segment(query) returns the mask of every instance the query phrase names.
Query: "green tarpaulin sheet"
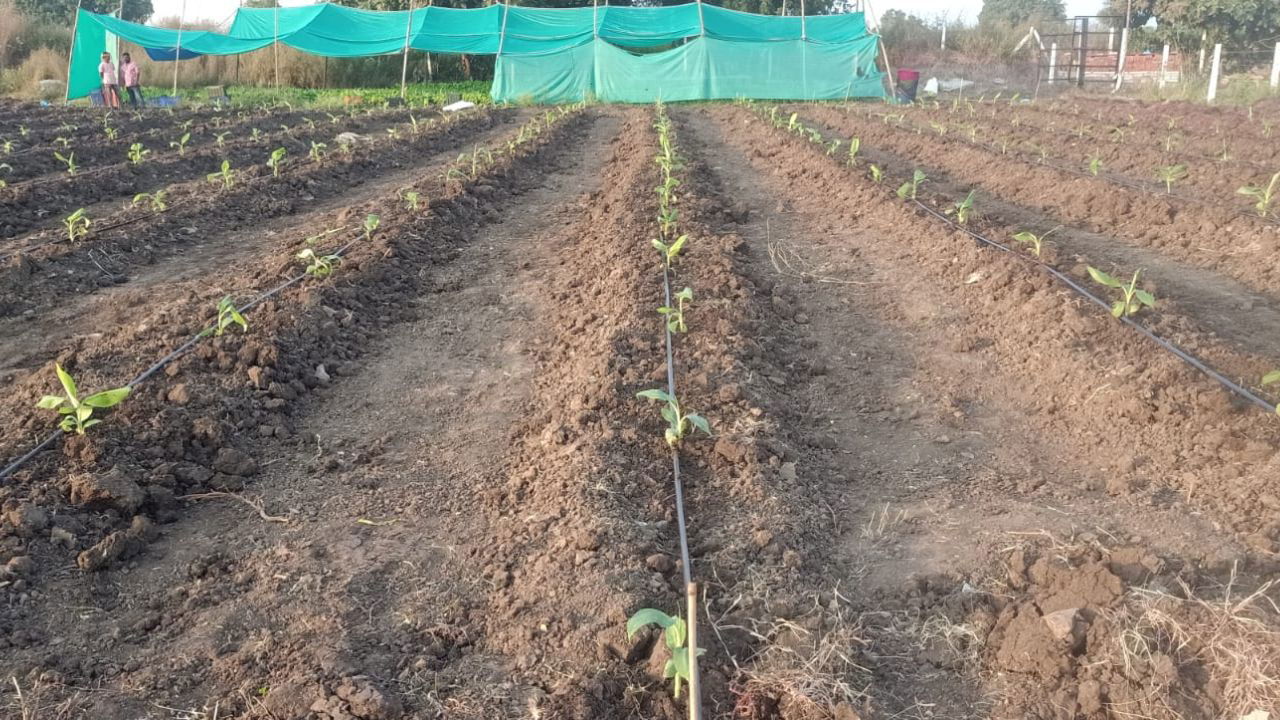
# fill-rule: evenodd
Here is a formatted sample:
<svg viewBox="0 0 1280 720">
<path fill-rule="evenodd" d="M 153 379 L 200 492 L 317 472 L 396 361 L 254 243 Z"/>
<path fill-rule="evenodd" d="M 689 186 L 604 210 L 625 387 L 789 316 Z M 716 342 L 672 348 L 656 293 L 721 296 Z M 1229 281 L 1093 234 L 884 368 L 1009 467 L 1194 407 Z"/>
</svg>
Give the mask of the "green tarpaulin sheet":
<svg viewBox="0 0 1280 720">
<path fill-rule="evenodd" d="M 500 4 L 474 9 L 428 7 L 411 11 L 377 12 L 324 4 L 293 8 L 239 9 L 228 33 L 182 32 L 180 44 L 185 53 L 224 55 L 248 52 L 279 42 L 307 53 L 331 57 L 356 57 L 400 53 L 407 46 L 418 51 L 497 55 L 492 95 L 495 101 L 565 102 L 589 98 L 620 102 L 744 98 L 779 99 L 835 99 L 883 96 L 882 76 L 875 66 L 878 37 L 869 33 L 862 13 L 798 17 L 765 16 L 739 12 L 701 3 L 656 7 L 523 8 Z M 84 97 L 99 86 L 96 69 L 109 32 L 145 48 L 171 51 L 179 47 L 179 31 L 135 24 L 81 10 L 78 16 L 70 76 L 70 97 Z"/>
</svg>

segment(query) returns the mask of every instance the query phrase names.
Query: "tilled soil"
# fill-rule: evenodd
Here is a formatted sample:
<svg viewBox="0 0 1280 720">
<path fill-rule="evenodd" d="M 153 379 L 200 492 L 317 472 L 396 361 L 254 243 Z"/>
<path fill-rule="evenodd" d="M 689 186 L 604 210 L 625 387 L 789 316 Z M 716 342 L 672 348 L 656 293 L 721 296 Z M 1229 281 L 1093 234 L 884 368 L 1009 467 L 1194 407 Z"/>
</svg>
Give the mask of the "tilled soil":
<svg viewBox="0 0 1280 720">
<path fill-rule="evenodd" d="M 139 369 L 201 326 L 217 296 L 267 288 L 290 273 L 300 239 L 379 212 L 381 229 L 351 250 L 331 279 L 294 286 L 249 314 L 250 330 L 208 340 L 145 385 L 88 438 L 68 438 L 0 488 L 0 675 L 13 677 L 0 706 L 17 717 L 172 718 L 680 718 L 685 710 L 661 675 L 665 654 L 652 631 L 625 638 L 625 619 L 641 606 L 673 611 L 684 600 L 669 457 L 656 407 L 634 394 L 665 385 L 661 268 L 657 255 L 653 112 L 640 108 L 591 108 L 539 118 L 536 139 L 517 145 L 530 126 L 499 122 L 460 137 L 494 150 L 493 166 L 440 183 L 450 146 L 432 144 L 405 167 L 318 203 L 283 210 L 262 239 L 230 227 L 201 242 L 247 246 L 213 284 L 201 276 L 219 257 L 197 246 L 68 306 L 78 331 L 57 357 L 91 388 Z M 709 418 L 714 437 L 692 436 L 681 447 L 693 574 L 700 588 L 703 701 L 709 718 L 1237 718 L 1276 699 L 1261 680 L 1280 671 L 1274 588 L 1261 583 L 1278 572 L 1277 424 L 1041 275 L 926 216 L 815 144 L 776 129 L 743 107 L 670 108 L 680 155 L 679 230 L 691 239 L 672 271 L 673 288 L 693 288 L 687 333 L 676 334 L 674 370 L 683 409 Z M 1213 335 L 1218 315 L 1176 305 L 1153 315 L 1157 327 L 1238 372 L 1257 372 L 1265 344 L 1236 331 Z M 13 455 L 49 430 L 29 405 L 51 384 L 30 375 L 16 389 L 3 449 Z M 1010 197 L 975 229 L 1047 219 Z M 1105 258 L 1105 239 L 1072 233 L 1070 252 Z M 1173 287 L 1196 287 L 1152 248 Z M 424 209 L 411 212 L 397 190 L 421 189 Z M 37 302 L 38 327 L 63 312 Z M 132 317 L 119 301 L 154 296 Z"/>
</svg>

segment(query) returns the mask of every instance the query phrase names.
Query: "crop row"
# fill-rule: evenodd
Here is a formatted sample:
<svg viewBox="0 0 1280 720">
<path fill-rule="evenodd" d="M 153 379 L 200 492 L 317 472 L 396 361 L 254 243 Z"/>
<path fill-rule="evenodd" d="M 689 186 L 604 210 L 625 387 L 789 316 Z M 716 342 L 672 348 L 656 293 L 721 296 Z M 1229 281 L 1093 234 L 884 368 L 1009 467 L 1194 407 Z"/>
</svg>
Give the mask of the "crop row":
<svg viewBox="0 0 1280 720">
<path fill-rule="evenodd" d="M 1111 184 L 1093 177 L 1072 175 L 1049 165 L 1023 161 L 930 133 L 914 134 L 877 121 L 862 121 L 843 112 L 819 108 L 805 113 L 829 128 L 838 129 L 842 135 L 856 135 L 896 155 L 929 157 L 933 167 L 943 170 L 956 180 L 1042 211 L 1057 219 L 1057 224 L 1074 223 L 1111 237 L 1121 238 L 1138 246 L 1150 247 L 1204 269 L 1222 272 L 1257 290 L 1274 293 L 1280 289 L 1280 277 L 1269 264 L 1255 262 L 1250 256 L 1264 257 L 1280 246 L 1280 235 L 1272 225 L 1243 218 L 1226 209 L 1174 202 L 1162 193 L 1149 193 Z"/>
<path fill-rule="evenodd" d="M 1273 165 L 1251 164 L 1252 170 L 1240 171 L 1241 163 L 1229 151 L 1194 164 L 1184 158 L 1185 150 L 1170 139 L 1162 149 L 1133 146 L 1128 129 L 1117 128 L 1107 141 L 1101 142 L 1071 133 L 1046 141 L 1038 130 L 1021 128 L 1018 124 L 1021 116 L 1011 113 L 1009 129 L 981 125 L 955 115 L 964 111 L 957 101 L 946 112 L 939 108 L 911 112 L 926 116 L 925 122 L 908 122 L 908 113 L 865 113 L 895 127 L 957 140 L 1003 156 L 1010 156 L 1032 164 L 1049 165 L 1083 177 L 1094 177 L 1129 188 L 1141 190 L 1185 203 L 1218 206 L 1239 202 L 1238 213 L 1272 223 L 1280 222 L 1280 176 Z M 1192 186 L 1201 191 L 1193 194 L 1183 191 L 1184 186 Z M 1205 191 L 1220 194 L 1217 199 L 1204 197 Z"/>
<path fill-rule="evenodd" d="M 454 225 L 477 222 L 466 215 L 481 195 L 490 196 L 513 172 L 535 166 L 539 154 L 562 143 L 573 131 L 574 108 L 535 117 L 507 139 L 486 149 L 472 170 L 469 160 L 455 160 L 443 173 L 424 176 L 408 188 L 360 207 L 357 228 L 337 217 L 339 225 L 299 242 L 289 241 L 277 256 L 248 271 L 239 290 L 205 306 L 207 290 L 146 309 L 140 323 L 106 332 L 97 342 L 60 354 L 46 376 L 32 377 L 11 389 L 13 417 L 6 420 L 5 452 L 12 452 L 51 424 L 60 428 L 0 473 L 0 478 L 32 492 L 60 466 L 53 456 L 40 452 L 59 441 L 73 468 L 126 474 L 148 488 L 143 504 L 154 511 L 172 506 L 174 482 L 187 489 L 214 487 L 223 490 L 254 471 L 245 455 L 232 448 L 231 437 L 246 430 L 284 423 L 292 400 L 342 374 L 350 361 L 365 351 L 370 331 L 392 320 L 385 310 L 422 280 L 421 266 L 448 249 Z M 124 537 L 134 538 L 148 523 L 136 517 L 130 530 L 120 530 L 79 554 L 79 565 L 95 570 L 116 559 Z M 109 376 L 129 367 L 140 370 L 128 383 L 108 382 Z M 104 529 L 130 518 L 106 515 Z M 49 379 L 62 387 L 58 394 L 48 393 Z"/>
<path fill-rule="evenodd" d="M 372 176 L 457 143 L 463 137 L 493 122 L 489 111 L 442 117 L 403 129 L 403 136 L 381 138 L 333 152 L 312 153 L 295 159 L 278 149 L 254 165 L 233 168 L 228 160 L 206 177 L 141 194 L 119 211 L 97 219 L 77 210 L 63 218 L 63 227 L 23 237 L 20 254 L 0 272 L 13 278 L 0 299 L 0 315 L 20 313 L 44 302 L 54 302 L 59 295 L 119 282 L 130 265 L 153 262 L 158 255 L 172 252 L 190 237 L 189 227 L 225 230 L 250 227 L 264 219 L 292 211 L 294 199 L 310 201 L 347 192 L 353 174 Z"/>
<path fill-rule="evenodd" d="M 980 373 L 985 381 L 1003 377 L 998 393 L 1012 400 L 1029 433 L 1077 458 L 1082 451 L 1092 459 L 1087 467 L 1072 468 L 1072 475 L 1114 477 L 1117 483 L 1167 487 L 1187 500 L 1214 508 L 1216 517 L 1261 547 L 1274 547 L 1277 527 L 1273 522 L 1261 529 L 1239 510 L 1251 503 L 1272 504 L 1266 470 L 1276 457 L 1274 420 L 1247 409 L 1258 393 L 1245 388 L 1241 398 L 1204 379 L 1195 358 L 1161 352 L 1137 323 L 1159 322 L 1183 346 L 1218 367 L 1231 367 L 1230 376 L 1257 379 L 1269 366 L 1268 358 L 1246 356 L 1224 347 L 1212 335 L 1166 309 L 1167 301 L 1156 296 L 1157 307 L 1120 320 L 1095 312 L 1095 300 L 1078 301 L 1057 278 L 1062 275 L 1112 309 L 1126 298 L 1123 290 L 1102 285 L 1089 289 L 1088 273 L 1048 272 L 1029 249 L 989 241 L 997 234 L 1006 238 L 1023 228 L 978 223 L 983 208 L 973 206 L 965 226 L 955 218 L 964 196 L 947 199 L 925 196 L 931 179 L 917 176 L 909 166 L 878 166 L 880 182 L 863 159 L 851 165 L 842 145 L 829 155 L 833 141 L 804 129 L 788 133 L 786 117 L 776 130 L 765 112 L 753 116 L 805 157 L 777 170 L 790 182 L 829 197 L 838 219 L 875 236 L 877 241 L 859 246 L 903 300 L 920 292 L 940 303 L 956 302 L 956 308 L 938 312 L 947 318 L 947 334 L 955 338 L 960 352 L 978 352 L 989 365 Z M 899 189 L 908 199 L 913 186 L 921 201 L 886 202 Z M 887 295 L 882 312 L 897 312 L 891 295 Z M 1138 446 L 1145 448 L 1136 468 L 1131 459 Z M 1127 285 L 1132 276 L 1109 272 Z M 761 148 L 762 157 L 773 157 L 777 150 Z M 1231 381 L 1220 371 L 1214 379 Z"/>
<path fill-rule="evenodd" d="M 72 162 L 79 172 L 87 172 L 100 166 L 114 164 L 125 158 L 130 148 L 136 144 L 150 146 L 156 153 L 181 150 L 185 152 L 214 142 L 218 137 L 231 135 L 242 126 L 271 124 L 271 128 L 315 123 L 307 113 L 295 112 L 273 114 L 266 111 L 255 113 L 241 111 L 221 113 L 200 121 L 195 118 L 150 124 L 159 126 L 140 129 L 141 122 L 119 123 L 119 118 L 108 112 L 97 118 L 95 124 L 85 125 L 66 122 L 56 126 L 57 135 L 47 142 L 35 142 L 33 132 L 25 126 L 19 127 L 16 137 L 0 136 L 0 158 L 10 169 L 3 171 L 3 179 L 11 186 L 46 175 L 65 174 L 68 169 L 67 158 L 74 154 Z"/>
<path fill-rule="evenodd" d="M 1098 138 L 1106 138 L 1116 127 L 1125 128 L 1137 139 L 1160 144 L 1171 131 L 1184 135 L 1189 141 L 1203 143 L 1208 150 L 1214 150 L 1222 138 L 1245 147 L 1232 147 L 1246 153 L 1251 148 L 1262 151 L 1264 159 L 1280 159 L 1269 143 L 1280 133 L 1280 121 L 1262 107 L 1233 108 L 1223 107 L 1212 108 L 1194 103 L 1160 103 L 1122 102 L 1075 97 L 1069 100 L 1041 100 L 1011 103 L 1007 99 L 979 97 L 976 102 L 980 112 L 986 115 L 1008 113 L 1007 106 L 1013 104 L 1021 115 L 1028 120 L 1039 118 L 1045 126 L 1056 123 L 1073 131 L 1083 126 Z"/>
<path fill-rule="evenodd" d="M 1115 276 L 1087 264 L 1085 269 L 1089 278 L 1102 287 L 1111 295 L 1110 313 L 1117 318 L 1128 319 L 1146 309 L 1154 309 L 1157 303 L 1153 294 L 1138 285 L 1141 269 Z M 975 203 L 975 193 L 971 189 L 965 197 L 936 200 L 933 208 L 941 208 L 941 215 L 920 202 L 920 188 L 928 179 L 926 173 L 917 168 L 904 178 L 896 193 L 899 199 L 911 201 L 944 221 L 952 222 L 968 232 L 971 221 L 985 219 Z M 992 241 L 992 245 L 1006 250 L 1020 246 L 1034 259 L 1033 263 L 1051 271 L 1072 286 L 1074 282 L 1054 266 L 1054 259 L 1045 255 L 1045 241 L 1050 232 L 1035 232 L 1031 229 L 1019 229 L 993 225 L 988 233 L 1008 238 L 1015 244 L 1011 246 Z M 785 128 L 811 140 L 833 154 L 841 148 L 842 140 L 829 140 L 818 130 L 804 125 L 795 113 L 784 121 L 775 107 L 767 111 L 771 124 L 777 128 Z M 853 138 L 846 159 L 850 166 L 857 166 L 860 139 Z M 1280 382 L 1280 371 L 1256 375 L 1258 385 L 1268 385 Z M 1255 401 L 1257 396 L 1229 381 L 1228 388 L 1241 393 Z M 870 175 L 879 182 L 885 177 L 884 170 L 877 165 Z M 1220 373 L 1209 369 L 1208 373 L 1220 381 L 1226 377 Z M 1259 401 L 1270 412 L 1276 412 L 1275 405 Z"/>
<path fill-rule="evenodd" d="M 149 149 L 141 143 L 135 143 L 114 162 L 92 171 L 81 171 L 72 152 L 66 155 L 58 154 L 66 164 L 64 174 L 10 186 L 0 192 L 1 206 L 11 210 L 0 231 L 8 236 L 37 225 L 51 214 L 68 212 L 79 206 L 123 196 L 130 197 L 140 192 L 151 190 L 158 184 L 218 169 L 218 158 L 237 166 L 252 162 L 263 154 L 283 147 L 288 153 L 317 156 L 329 150 L 335 130 L 312 123 L 304 127 L 284 129 L 266 134 L 254 127 L 245 132 L 224 131 L 210 146 L 197 151 L 186 148 L 187 133 L 172 141 L 173 149 L 163 153 Z M 338 138 L 352 138 L 345 144 L 353 145 L 360 140 L 359 136 L 338 133 Z M 392 126 L 388 130 L 398 137 L 406 131 Z M 336 141 L 333 150 L 350 151 Z M 410 116 L 413 127 L 425 125 Z"/>
</svg>

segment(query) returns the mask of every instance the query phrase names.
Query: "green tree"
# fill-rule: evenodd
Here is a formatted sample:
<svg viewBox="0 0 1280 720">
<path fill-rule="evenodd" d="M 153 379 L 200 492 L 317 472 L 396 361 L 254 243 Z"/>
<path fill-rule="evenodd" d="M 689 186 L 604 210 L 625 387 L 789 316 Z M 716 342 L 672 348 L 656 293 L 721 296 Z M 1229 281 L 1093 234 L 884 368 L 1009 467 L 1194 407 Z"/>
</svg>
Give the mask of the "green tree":
<svg viewBox="0 0 1280 720">
<path fill-rule="evenodd" d="M 1133 0 L 1131 27 L 1141 27 L 1154 17 L 1158 25 L 1152 34 L 1159 42 L 1168 42 L 1186 48 L 1198 48 L 1201 34 L 1206 33 L 1208 43 L 1222 42 L 1230 50 L 1258 49 L 1263 50 L 1273 48 L 1276 37 L 1280 37 L 1280 3 L 1275 0 Z M 1129 0 L 1108 0 L 1103 12 L 1123 17 L 1127 10 Z"/>
<path fill-rule="evenodd" d="M 1063 0 L 984 0 L 983 7 L 979 15 L 980 24 L 990 24 L 997 23 L 1016 26 L 1043 20 L 1062 20 L 1066 18 Z"/>
<path fill-rule="evenodd" d="M 16 0 L 15 5 L 25 15 L 41 22 L 70 26 L 74 19 L 78 0 Z M 153 14 L 152 0 L 123 0 L 123 19 L 134 22 L 146 22 Z M 121 7 L 118 0 L 84 0 L 79 4 L 83 9 L 102 14 L 113 12 Z"/>
</svg>

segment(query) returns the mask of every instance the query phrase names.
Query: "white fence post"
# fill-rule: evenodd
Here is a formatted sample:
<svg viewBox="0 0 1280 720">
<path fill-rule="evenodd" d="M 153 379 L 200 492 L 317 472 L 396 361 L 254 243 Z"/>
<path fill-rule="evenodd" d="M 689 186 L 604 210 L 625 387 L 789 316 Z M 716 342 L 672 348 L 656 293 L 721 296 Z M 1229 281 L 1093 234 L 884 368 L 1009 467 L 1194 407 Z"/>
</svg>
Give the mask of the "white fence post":
<svg viewBox="0 0 1280 720">
<path fill-rule="evenodd" d="M 1163 47 L 1160 70 L 1158 81 L 1158 87 L 1161 89 L 1165 88 L 1167 68 L 1169 59 L 1170 47 L 1167 42 Z"/>
<path fill-rule="evenodd" d="M 1050 45 L 1049 68 L 1049 72 L 1048 83 L 1055 83 L 1057 52 L 1057 43 L 1055 42 Z"/>
<path fill-rule="evenodd" d="M 1270 79 L 1270 86 L 1273 88 L 1280 88 L 1280 42 L 1277 42 L 1274 55 L 1273 64 Z"/>
<path fill-rule="evenodd" d="M 941 36 L 940 49 L 945 51 L 946 47 L 947 25 L 944 19 L 941 30 Z"/>
<path fill-rule="evenodd" d="M 1108 52 L 1115 51 L 1114 42 L 1115 28 L 1108 28 L 1108 33 L 1107 48 Z"/>
<path fill-rule="evenodd" d="M 1119 90 L 1123 82 L 1127 56 L 1128 44 L 1128 27 L 1121 30 L 1121 37 L 1116 76 L 1115 81 L 1115 91 Z"/>
<path fill-rule="evenodd" d="M 1218 81 L 1219 81 L 1222 44 L 1217 43 L 1214 47 L 1209 83 L 1207 94 L 1207 102 L 1213 103 L 1216 98 Z"/>
</svg>

